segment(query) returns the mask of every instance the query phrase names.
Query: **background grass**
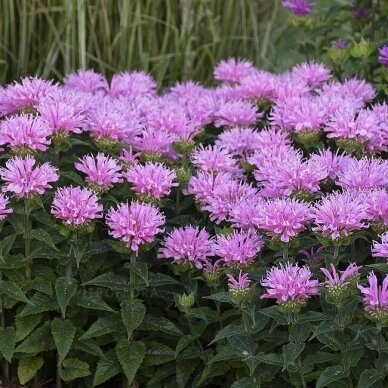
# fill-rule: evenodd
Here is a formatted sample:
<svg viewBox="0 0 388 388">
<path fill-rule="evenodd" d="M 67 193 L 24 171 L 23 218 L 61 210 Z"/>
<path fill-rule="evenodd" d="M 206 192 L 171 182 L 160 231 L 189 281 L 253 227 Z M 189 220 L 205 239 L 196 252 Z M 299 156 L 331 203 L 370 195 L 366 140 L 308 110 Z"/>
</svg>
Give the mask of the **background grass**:
<svg viewBox="0 0 388 388">
<path fill-rule="evenodd" d="M 164 85 L 191 78 L 201 81 L 207 81 L 211 78 L 213 65 L 221 59 L 234 56 L 250 59 L 259 66 L 273 71 L 285 69 L 298 60 L 297 52 L 289 48 L 294 46 L 289 35 L 288 11 L 282 8 L 279 0 L 68 0 L 0 0 L 0 82 L 5 83 L 26 75 L 40 75 L 47 78 L 61 79 L 63 75 L 77 68 L 93 68 L 109 76 L 116 71 L 136 68 L 151 72 L 158 82 Z"/>
</svg>

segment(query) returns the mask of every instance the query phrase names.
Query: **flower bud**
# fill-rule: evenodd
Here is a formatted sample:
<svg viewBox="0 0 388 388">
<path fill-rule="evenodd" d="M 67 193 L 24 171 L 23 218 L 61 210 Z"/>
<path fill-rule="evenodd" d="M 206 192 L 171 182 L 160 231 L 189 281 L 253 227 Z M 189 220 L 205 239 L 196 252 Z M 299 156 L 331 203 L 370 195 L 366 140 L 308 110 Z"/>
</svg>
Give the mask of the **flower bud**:
<svg viewBox="0 0 388 388">
<path fill-rule="evenodd" d="M 357 58 L 368 58 L 373 51 L 373 47 L 371 43 L 363 38 L 362 38 L 360 42 L 358 43 L 353 43 L 353 44 L 350 48 L 350 53 L 352 57 Z"/>
<path fill-rule="evenodd" d="M 188 295 L 184 293 L 184 294 L 178 296 L 177 301 L 177 306 L 182 312 L 187 313 L 188 313 L 195 302 L 195 295 L 193 292 Z"/>
<path fill-rule="evenodd" d="M 302 144 L 303 148 L 310 149 L 316 146 L 316 145 L 320 140 L 321 136 L 321 132 L 317 131 L 303 131 L 305 132 L 296 133 L 295 135 L 295 139 L 298 143 Z"/>
</svg>

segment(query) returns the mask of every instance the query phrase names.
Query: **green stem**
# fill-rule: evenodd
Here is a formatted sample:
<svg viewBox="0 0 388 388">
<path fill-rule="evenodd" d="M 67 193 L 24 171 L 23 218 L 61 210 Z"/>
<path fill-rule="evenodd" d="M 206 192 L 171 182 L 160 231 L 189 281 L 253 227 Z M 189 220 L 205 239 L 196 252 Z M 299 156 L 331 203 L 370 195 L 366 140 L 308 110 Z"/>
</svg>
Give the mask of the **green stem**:
<svg viewBox="0 0 388 388">
<path fill-rule="evenodd" d="M 178 186 L 176 196 L 175 213 L 176 216 L 179 215 L 180 211 L 180 197 L 181 197 L 180 193 L 180 189 Z"/>
<path fill-rule="evenodd" d="M 334 245 L 334 255 L 333 253 L 334 263 L 336 265 L 338 265 L 339 254 L 339 250 L 340 246 L 339 242 L 336 242 L 335 240 Z"/>
<path fill-rule="evenodd" d="M 133 266 L 135 265 L 136 259 L 135 255 L 133 253 L 130 258 L 130 298 L 131 302 L 133 302 L 135 298 L 136 286 L 136 275 L 134 271 L 133 270 Z"/>
<path fill-rule="evenodd" d="M 243 306 L 242 308 L 241 306 L 240 310 L 244 326 L 245 331 L 247 335 L 248 340 L 249 348 L 251 355 L 254 355 L 254 342 L 252 337 L 252 333 L 249 321 L 249 318 L 244 310 Z"/>
<path fill-rule="evenodd" d="M 376 337 L 377 346 L 378 358 L 376 364 L 376 369 L 383 374 L 384 374 L 384 364 L 382 356 L 382 350 L 384 346 L 384 338 L 381 331 L 382 331 L 382 327 L 380 323 L 377 323 L 377 339 Z M 383 383 L 381 381 L 379 386 L 383 387 Z"/>
<path fill-rule="evenodd" d="M 0 295 L 0 326 L 3 328 L 5 328 L 5 313 L 4 308 L 1 297 Z M 9 365 L 8 361 L 4 358 L 2 362 L 2 366 L 4 375 L 5 382 L 9 380 Z M 2 274 L 0 271 L 0 282 L 2 279 Z"/>
<path fill-rule="evenodd" d="M 287 243 L 286 242 L 283 246 L 283 261 L 288 261 L 289 255 L 289 244 Z"/>
<path fill-rule="evenodd" d="M 289 342 L 300 343 L 300 339 L 298 333 L 297 326 L 296 328 L 297 320 L 297 316 L 294 314 L 289 314 L 288 316 L 289 328 Z M 296 360 L 296 363 L 300 371 L 302 370 L 303 366 L 303 364 L 300 356 L 298 356 Z M 307 388 L 307 385 L 303 374 L 301 372 L 300 374 L 303 388 Z"/>
<path fill-rule="evenodd" d="M 24 199 L 24 211 L 25 215 L 24 226 L 24 230 L 25 234 L 24 238 L 25 248 L 25 256 L 27 259 L 30 255 L 31 247 L 31 228 L 30 213 L 30 209 L 28 203 L 28 199 Z M 31 280 L 32 274 L 32 262 L 29 262 L 26 267 L 26 276 L 27 280 Z"/>
</svg>

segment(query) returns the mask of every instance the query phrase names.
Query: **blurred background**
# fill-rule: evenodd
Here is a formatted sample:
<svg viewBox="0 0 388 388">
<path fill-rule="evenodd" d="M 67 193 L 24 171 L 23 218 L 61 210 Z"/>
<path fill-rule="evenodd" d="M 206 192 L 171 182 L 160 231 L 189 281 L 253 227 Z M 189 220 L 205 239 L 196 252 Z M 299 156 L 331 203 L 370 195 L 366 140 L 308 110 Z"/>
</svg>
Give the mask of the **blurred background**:
<svg viewBox="0 0 388 388">
<path fill-rule="evenodd" d="M 259 67 L 273 71 L 281 71 L 302 60 L 314 58 L 314 52 L 322 54 L 321 42 L 327 42 L 354 33 L 354 12 L 351 1 L 327 0 L 316 0 L 315 5 L 316 14 L 321 16 L 320 9 L 325 11 L 325 18 L 338 14 L 339 7 L 349 7 L 349 13 L 345 14 L 343 22 L 338 16 L 335 22 L 342 23 L 337 32 L 334 24 L 315 25 L 314 34 L 304 35 L 305 29 L 298 29 L 290 16 L 290 11 L 281 6 L 281 0 L 61 0 L 0 0 L 0 83 L 6 83 L 26 75 L 39 75 L 47 78 L 62 79 L 65 74 L 77 68 L 93 68 L 109 77 L 118 70 L 139 69 L 150 72 L 161 85 L 169 85 L 179 80 L 193 79 L 205 82 L 212 78 L 212 68 L 221 59 L 233 56 L 251 60 Z M 301 46 L 305 46 L 309 55 L 304 55 Z"/>
</svg>

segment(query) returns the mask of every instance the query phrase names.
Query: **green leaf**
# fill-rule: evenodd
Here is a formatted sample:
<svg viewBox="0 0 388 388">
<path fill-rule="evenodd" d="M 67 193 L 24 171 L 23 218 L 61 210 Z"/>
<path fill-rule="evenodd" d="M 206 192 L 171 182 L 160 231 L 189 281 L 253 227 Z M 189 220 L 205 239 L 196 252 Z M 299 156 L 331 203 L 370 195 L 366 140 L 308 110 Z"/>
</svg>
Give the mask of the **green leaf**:
<svg viewBox="0 0 388 388">
<path fill-rule="evenodd" d="M 162 317 L 157 317 L 147 314 L 144 319 L 142 324 L 139 330 L 148 331 L 160 331 L 172 335 L 177 336 L 181 336 L 182 334 L 181 330 L 172 322 L 167 319 L 168 318 Z"/>
<path fill-rule="evenodd" d="M 121 315 L 124 325 L 126 326 L 128 338 L 132 335 L 133 331 L 138 328 L 141 324 L 145 316 L 146 311 L 146 307 L 139 301 L 134 301 L 133 303 L 129 300 L 124 300 L 121 304 Z"/>
<path fill-rule="evenodd" d="M 175 351 L 175 358 L 177 358 L 180 352 L 181 352 L 195 340 L 195 337 L 191 335 L 185 335 L 180 338 L 177 344 Z"/>
<path fill-rule="evenodd" d="M 56 300 L 49 296 L 42 293 L 37 293 L 32 296 L 30 300 L 33 305 L 26 305 L 18 315 L 20 317 L 24 317 L 30 315 L 34 315 L 42 312 L 56 310 L 57 306 Z"/>
<path fill-rule="evenodd" d="M 10 251 L 15 241 L 17 235 L 15 234 L 13 234 L 4 238 L 0 241 L 0 261 L 4 263 L 4 258 Z"/>
<path fill-rule="evenodd" d="M 190 363 L 185 360 L 178 360 L 176 364 L 176 379 L 178 386 L 178 387 L 183 388 L 187 387 L 187 383 L 191 375 L 194 371 L 198 365 L 198 361 L 193 359 Z"/>
<path fill-rule="evenodd" d="M 114 352 L 108 352 L 105 358 L 100 359 L 97 364 L 96 370 L 93 381 L 93 386 L 99 385 L 105 382 L 116 375 L 121 372 L 121 367 L 116 355 Z"/>
<path fill-rule="evenodd" d="M 103 352 L 95 340 L 91 339 L 86 339 L 88 340 L 81 340 L 79 341 L 75 340 L 72 345 L 72 349 L 81 351 L 84 353 L 90 354 L 100 358 L 105 358 L 105 356 Z"/>
<path fill-rule="evenodd" d="M 367 388 L 372 386 L 376 386 L 374 384 L 379 381 L 384 379 L 384 374 L 380 372 L 379 372 L 375 369 L 368 369 L 366 370 L 365 370 L 361 373 L 357 387 L 358 388 Z"/>
<path fill-rule="evenodd" d="M 270 306 L 272 307 L 262 309 L 261 308 L 260 313 L 273 319 L 278 323 L 281 325 L 287 325 L 287 320 L 285 316 L 282 312 L 280 312 L 277 306 Z"/>
<path fill-rule="evenodd" d="M 143 342 L 135 342 L 131 343 L 126 340 L 121 340 L 116 346 L 116 352 L 118 359 L 125 374 L 128 380 L 128 385 L 132 384 L 138 370 L 144 359 L 146 351 L 146 347 Z"/>
<path fill-rule="evenodd" d="M 167 275 L 162 273 L 156 272 L 158 273 L 150 272 L 148 273 L 149 281 L 149 285 L 152 287 L 157 287 L 167 285 L 182 285 L 180 282 L 170 276 Z"/>
<path fill-rule="evenodd" d="M 66 277 L 62 277 L 57 279 L 55 286 L 55 289 L 59 306 L 62 314 L 65 318 L 66 309 L 71 299 L 75 296 L 78 284 L 77 280 L 72 278 L 67 279 Z"/>
<path fill-rule="evenodd" d="M 19 254 L 17 255 L 8 255 L 3 258 L 3 260 L 0 260 L 0 270 L 14 269 L 18 269 L 26 266 L 26 264 L 30 261 L 23 256 L 23 255 Z"/>
<path fill-rule="evenodd" d="M 228 292 L 220 292 L 204 297 L 207 299 L 215 300 L 220 302 L 229 303 L 230 303 L 230 296 Z"/>
<path fill-rule="evenodd" d="M 76 185 L 83 186 L 84 184 L 84 182 L 82 178 L 78 174 L 73 171 L 61 171 L 61 178 L 65 178 L 76 183 L 78 184 Z"/>
<path fill-rule="evenodd" d="M 31 333 L 40 322 L 42 318 L 42 314 L 37 314 L 33 315 L 29 315 L 24 317 L 17 316 L 15 321 L 16 329 L 16 341 L 18 342 L 24 339 L 27 335 Z"/>
<path fill-rule="evenodd" d="M 51 327 L 50 322 L 46 322 L 44 325 L 36 329 L 17 347 L 15 351 L 21 353 L 27 353 L 29 354 L 38 353 L 54 349 L 55 348 L 55 344 L 52 337 L 51 332 Z"/>
<path fill-rule="evenodd" d="M 232 384 L 230 388 L 243 388 L 260 387 L 260 383 L 257 377 L 244 377 L 236 381 Z"/>
<path fill-rule="evenodd" d="M 27 299 L 24 293 L 18 285 L 10 281 L 8 281 L 0 280 L 0 294 L 4 294 L 16 300 L 21 301 L 28 304 L 34 304 L 29 300 Z"/>
<path fill-rule="evenodd" d="M 96 322 L 93 323 L 90 327 L 80 338 L 82 340 L 102 336 L 107 334 L 111 334 L 115 332 L 120 331 L 121 326 L 123 326 L 120 319 L 115 315 L 114 316 L 104 317 L 98 318 Z"/>
<path fill-rule="evenodd" d="M 145 357 L 143 363 L 144 366 L 148 366 L 159 365 L 166 363 L 175 359 L 175 354 L 174 350 L 169 347 L 156 341 L 146 342 L 146 352 Z"/>
<path fill-rule="evenodd" d="M 9 327 L 5 328 L 1 327 L 0 330 L 0 352 L 3 356 L 8 362 L 11 362 L 13 354 L 15 349 L 16 337 L 15 332 L 13 327 Z"/>
<path fill-rule="evenodd" d="M 95 286 L 107 288 L 114 290 L 117 290 L 124 291 L 128 290 L 128 283 L 125 278 L 118 275 L 112 272 L 108 272 L 101 275 L 97 277 L 82 284 L 84 286 Z"/>
<path fill-rule="evenodd" d="M 89 365 L 87 363 L 76 358 L 70 358 L 63 361 L 61 370 L 60 374 L 60 378 L 66 382 L 71 381 L 75 379 L 89 376 L 91 373 L 89 369 Z"/>
<path fill-rule="evenodd" d="M 348 373 L 341 365 L 335 365 L 337 366 L 332 366 L 325 369 L 320 375 L 317 382 L 316 387 L 317 388 L 321 388 L 325 387 L 331 383 L 335 381 L 337 381 L 348 376 L 349 371 Z"/>
<path fill-rule="evenodd" d="M 75 328 L 71 321 L 67 319 L 68 320 L 62 320 L 58 318 L 54 318 L 51 324 L 51 330 L 54 340 L 56 346 L 58 351 L 59 357 L 58 363 L 61 364 L 67 355 L 70 349 L 74 339 L 75 332 Z"/>
<path fill-rule="evenodd" d="M 102 298 L 99 294 L 91 292 L 86 292 L 88 293 L 83 293 L 77 296 L 76 301 L 77 299 L 77 305 L 87 309 L 98 310 L 102 311 L 117 312 L 109 306 Z"/>
<path fill-rule="evenodd" d="M 148 278 L 148 268 L 146 263 L 138 261 L 134 261 L 136 262 L 131 263 L 131 267 L 134 273 L 141 279 L 142 279 L 147 286 L 149 285 Z"/>
<path fill-rule="evenodd" d="M 283 346 L 283 354 L 284 362 L 282 371 L 286 370 L 288 366 L 294 362 L 305 348 L 305 344 L 303 343 L 295 343 L 291 342 L 288 344 Z"/>
<path fill-rule="evenodd" d="M 324 363 L 326 362 L 339 360 L 339 358 L 338 354 L 331 353 L 325 352 L 318 352 L 314 354 L 310 354 L 304 359 L 303 364 L 307 366 L 312 366 L 319 363 Z"/>
<path fill-rule="evenodd" d="M 229 338 L 233 336 L 243 335 L 245 332 L 245 328 L 241 325 L 238 326 L 234 325 L 228 325 L 219 331 L 215 337 L 210 343 L 210 345 L 225 338 Z"/>
<path fill-rule="evenodd" d="M 200 379 L 198 383 L 198 385 L 202 385 L 205 381 L 211 378 L 224 375 L 230 368 L 230 367 L 229 363 L 225 362 L 217 362 L 219 363 L 214 363 L 206 365 L 204 369 Z"/>
<path fill-rule="evenodd" d="M 24 385 L 33 378 L 39 369 L 43 366 L 44 362 L 43 358 L 41 357 L 28 357 L 26 358 L 21 358 L 19 361 L 17 371 L 18 376 L 20 384 Z"/>
<path fill-rule="evenodd" d="M 33 229 L 31 232 L 31 238 L 45 243 L 45 244 L 49 246 L 53 249 L 57 251 L 59 251 L 59 250 L 55 245 L 50 235 L 46 230 L 42 229 Z"/>
</svg>

